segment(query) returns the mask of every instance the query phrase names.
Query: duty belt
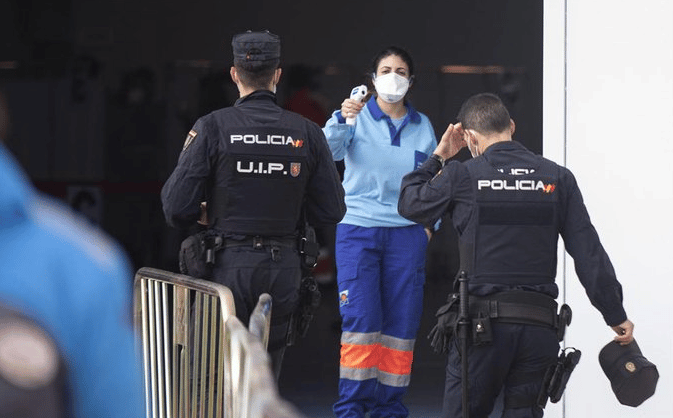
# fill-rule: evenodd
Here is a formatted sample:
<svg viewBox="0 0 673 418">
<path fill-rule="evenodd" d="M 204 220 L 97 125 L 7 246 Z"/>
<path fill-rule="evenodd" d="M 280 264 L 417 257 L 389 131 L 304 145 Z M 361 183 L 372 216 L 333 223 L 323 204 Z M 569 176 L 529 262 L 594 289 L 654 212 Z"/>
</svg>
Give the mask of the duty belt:
<svg viewBox="0 0 673 418">
<path fill-rule="evenodd" d="M 525 324 L 548 326 L 555 329 L 559 327 L 559 320 L 557 312 L 558 303 L 551 297 L 538 292 L 524 291 L 507 291 L 498 293 L 484 297 L 470 295 L 469 304 L 470 317 L 476 318 L 481 316 L 490 318 L 500 322 L 518 323 Z"/>
<path fill-rule="evenodd" d="M 297 249 L 297 237 L 277 237 L 255 236 L 249 236 L 242 239 L 225 238 L 223 248 L 236 247 L 251 247 L 257 249 L 261 249 L 267 246 L 276 246 Z"/>
</svg>

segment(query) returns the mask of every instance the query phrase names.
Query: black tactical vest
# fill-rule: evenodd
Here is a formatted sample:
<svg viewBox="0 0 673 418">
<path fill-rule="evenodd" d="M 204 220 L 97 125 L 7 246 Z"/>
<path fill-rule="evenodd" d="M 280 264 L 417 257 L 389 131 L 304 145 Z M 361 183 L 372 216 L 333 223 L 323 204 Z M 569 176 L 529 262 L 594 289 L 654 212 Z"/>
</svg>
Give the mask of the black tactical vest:
<svg viewBox="0 0 673 418">
<path fill-rule="evenodd" d="M 293 234 L 297 228 L 307 182 L 310 176 L 308 164 L 308 145 L 305 133 L 284 123 L 285 113 L 275 125 L 268 125 L 232 127 L 223 132 L 221 147 L 227 150 L 217 157 L 213 192 L 209 206 L 209 218 L 217 229 L 226 233 L 268 236 L 284 236 Z"/>
<path fill-rule="evenodd" d="M 470 173 L 476 198 L 476 208 L 473 244 L 461 243 L 461 267 L 471 273 L 471 284 L 487 283 L 509 285 L 532 285 L 553 283 L 556 274 L 558 233 L 558 192 L 556 188 L 559 176 L 557 164 L 541 159 L 535 168 L 512 169 L 502 172 L 491 166 L 486 158 L 478 158 L 466 165 Z"/>
</svg>

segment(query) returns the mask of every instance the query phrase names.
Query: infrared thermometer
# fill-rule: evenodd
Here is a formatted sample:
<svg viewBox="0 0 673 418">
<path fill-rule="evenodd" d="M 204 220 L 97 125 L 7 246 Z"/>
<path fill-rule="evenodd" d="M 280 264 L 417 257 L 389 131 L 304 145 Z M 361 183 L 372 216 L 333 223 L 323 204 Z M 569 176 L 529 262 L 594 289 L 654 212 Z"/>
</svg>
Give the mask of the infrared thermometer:
<svg viewBox="0 0 673 418">
<path fill-rule="evenodd" d="M 350 94 L 350 99 L 352 99 L 358 101 L 362 101 L 366 95 L 367 93 L 367 89 L 366 85 L 361 85 L 352 89 L 351 93 Z M 356 118 L 354 117 L 350 117 L 346 119 L 346 123 L 349 125 L 355 125 Z"/>
</svg>

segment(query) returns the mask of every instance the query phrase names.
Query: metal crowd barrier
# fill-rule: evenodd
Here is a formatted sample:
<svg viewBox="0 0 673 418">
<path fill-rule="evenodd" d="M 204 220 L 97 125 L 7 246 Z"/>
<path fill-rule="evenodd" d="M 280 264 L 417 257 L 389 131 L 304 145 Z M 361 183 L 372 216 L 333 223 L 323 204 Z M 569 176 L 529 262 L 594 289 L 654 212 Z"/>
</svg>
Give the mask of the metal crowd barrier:
<svg viewBox="0 0 673 418">
<path fill-rule="evenodd" d="M 144 267 L 136 273 L 134 289 L 134 311 L 135 326 L 142 343 L 147 418 L 194 418 L 198 417 L 273 418 L 303 418 L 302 414 L 279 396 L 267 350 L 272 303 L 269 294 L 261 294 L 247 329 L 235 315 L 233 296 L 226 286 L 180 274 Z"/>
<path fill-rule="evenodd" d="M 184 418 L 233 416 L 225 413 L 228 372 L 225 362 L 224 322 L 235 315 L 233 296 L 228 288 L 219 284 L 157 269 L 142 268 L 136 273 L 134 290 L 135 328 L 141 332 L 146 399 L 146 414 L 148 418 Z"/>
</svg>

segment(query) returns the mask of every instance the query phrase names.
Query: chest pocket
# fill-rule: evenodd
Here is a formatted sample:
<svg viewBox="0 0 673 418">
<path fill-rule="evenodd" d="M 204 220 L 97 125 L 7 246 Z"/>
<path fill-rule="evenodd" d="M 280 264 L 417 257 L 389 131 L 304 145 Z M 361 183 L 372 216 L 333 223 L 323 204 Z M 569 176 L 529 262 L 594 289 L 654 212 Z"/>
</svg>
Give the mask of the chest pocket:
<svg viewBox="0 0 673 418">
<path fill-rule="evenodd" d="M 427 154 L 420 151 L 415 151 L 414 165 L 413 170 L 417 169 L 422 164 L 427 160 L 429 156 Z"/>
</svg>

